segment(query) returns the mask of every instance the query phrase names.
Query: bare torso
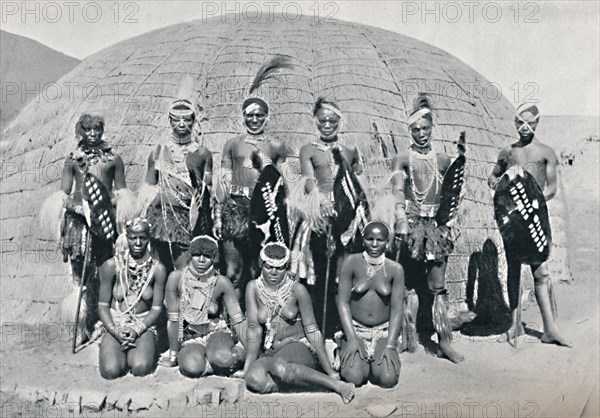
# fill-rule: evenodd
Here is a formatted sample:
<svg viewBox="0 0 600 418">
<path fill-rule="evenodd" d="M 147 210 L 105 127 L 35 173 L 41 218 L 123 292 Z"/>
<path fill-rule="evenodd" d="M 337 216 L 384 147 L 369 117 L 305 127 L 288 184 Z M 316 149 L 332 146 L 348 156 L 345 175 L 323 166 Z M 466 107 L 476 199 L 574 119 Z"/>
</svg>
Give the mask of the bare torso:
<svg viewBox="0 0 600 418">
<path fill-rule="evenodd" d="M 316 179 L 317 186 L 321 192 L 332 192 L 334 181 L 337 173 L 337 166 L 333 161 L 333 157 L 331 148 L 325 145 L 315 143 L 311 143 L 303 146 L 300 152 L 300 157 L 302 168 L 302 174 Z M 337 143 L 343 157 L 350 167 L 354 168 L 356 175 L 361 173 L 360 163 L 357 150 Z"/>
<path fill-rule="evenodd" d="M 415 188 L 419 191 L 429 190 L 425 198 L 428 204 L 439 204 L 440 200 L 440 190 L 444 175 L 451 163 L 450 157 L 444 153 L 435 153 L 435 160 L 431 154 L 424 156 L 412 151 L 408 150 L 399 153 L 397 157 L 393 160 L 392 167 L 392 171 L 402 171 L 404 180 L 404 191 L 406 199 L 412 202 L 416 201 L 410 182 L 414 182 Z"/>
<path fill-rule="evenodd" d="M 367 272 L 369 266 L 364 260 L 362 254 L 354 254 L 349 256 L 346 262 L 351 266 L 352 276 L 352 285 L 350 303 L 350 307 L 352 318 L 364 325 L 369 326 L 378 326 L 390 320 L 392 282 L 396 267 L 387 259 L 384 265 L 369 280 Z"/>
<path fill-rule="evenodd" d="M 281 141 L 263 136 L 257 136 L 257 140 L 251 135 L 243 135 L 231 139 L 226 143 L 223 154 L 223 168 L 227 169 L 231 169 L 233 174 L 232 181 L 234 185 L 245 187 L 249 187 L 249 194 L 251 195 L 260 175 L 260 171 L 252 166 L 251 155 L 258 151 L 266 157 L 261 158 L 263 166 L 270 163 L 277 164 L 285 160 L 285 149 L 284 145 Z"/>
<path fill-rule="evenodd" d="M 516 142 L 504 148 L 500 153 L 498 161 L 503 168 L 503 172 L 514 165 L 518 165 L 522 167 L 532 174 L 543 191 L 548 183 L 547 174 L 547 166 L 552 160 L 556 161 L 556 157 L 552 148 L 542 143 L 538 140 L 534 138 L 530 143 L 525 145 L 520 142 Z"/>
</svg>

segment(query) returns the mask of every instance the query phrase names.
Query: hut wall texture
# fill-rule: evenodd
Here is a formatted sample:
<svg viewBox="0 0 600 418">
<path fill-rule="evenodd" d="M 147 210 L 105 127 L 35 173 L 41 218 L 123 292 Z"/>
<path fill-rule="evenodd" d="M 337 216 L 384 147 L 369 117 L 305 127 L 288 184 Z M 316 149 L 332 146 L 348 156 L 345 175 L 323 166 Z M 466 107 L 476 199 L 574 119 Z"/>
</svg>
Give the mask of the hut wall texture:
<svg viewBox="0 0 600 418">
<path fill-rule="evenodd" d="M 500 277 L 506 280 L 502 244 L 493 219 L 492 200 L 486 182 L 500 148 L 515 138 L 512 107 L 494 86 L 461 61 L 439 49 L 403 35 L 354 23 L 318 23 L 306 18 L 296 22 L 194 21 L 164 28 L 124 41 L 90 56 L 57 83 L 63 87 L 60 98 L 50 101 L 43 94 L 29 104 L 3 134 L 2 150 L 1 231 L 3 265 L 1 283 L 3 319 L 30 322 L 52 318 L 54 306 L 68 288 L 69 272 L 59 253 L 57 243 L 39 229 L 37 219 L 42 201 L 58 187 L 64 157 L 75 148 L 74 125 L 80 114 L 87 112 L 103 114 L 106 121 L 105 135 L 125 161 L 128 186 L 135 190 L 144 178 L 147 157 L 154 145 L 168 137 L 167 109 L 170 102 L 177 97 L 180 79 L 187 73 L 195 79 L 192 98 L 201 110 L 196 131 L 201 132 L 200 141 L 213 153 L 218 166 L 226 139 L 243 132 L 240 105 L 258 68 L 273 54 L 287 55 L 295 66 L 264 86 L 259 93 L 271 103 L 272 112 L 267 129 L 269 135 L 285 140 L 292 148 L 291 168 L 297 169 L 299 148 L 316 138 L 310 111 L 318 95 L 337 101 L 345 116 L 341 136 L 346 143 L 358 145 L 366 161 L 366 175 L 372 187 L 386 177 L 394 154 L 410 145 L 406 122 L 416 92 L 427 91 L 434 104 L 435 129 L 433 135 L 436 149 L 456 155 L 454 141 L 464 129 L 469 143 L 466 189 L 457 226 L 460 233 L 449 261 L 447 278 L 451 299 L 458 305 L 464 301 L 469 260 L 489 238 L 498 249 Z M 565 208 L 558 201 L 551 208 L 556 245 L 551 266 L 555 274 L 562 277 L 569 274 L 566 261 Z"/>
</svg>

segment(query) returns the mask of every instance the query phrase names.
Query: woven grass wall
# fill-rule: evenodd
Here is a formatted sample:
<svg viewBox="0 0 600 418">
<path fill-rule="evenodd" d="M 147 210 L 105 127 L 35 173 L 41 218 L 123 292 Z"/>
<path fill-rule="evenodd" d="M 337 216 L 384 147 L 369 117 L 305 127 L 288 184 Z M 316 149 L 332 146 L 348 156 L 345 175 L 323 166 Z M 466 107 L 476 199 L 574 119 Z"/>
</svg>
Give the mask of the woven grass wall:
<svg viewBox="0 0 600 418">
<path fill-rule="evenodd" d="M 461 233 L 450 260 L 447 277 L 452 300 L 459 304 L 464 300 L 468 260 L 491 237 L 502 253 L 486 181 L 499 149 L 515 137 L 512 106 L 485 79 L 459 60 L 441 50 L 411 38 L 388 31 L 352 23 L 316 23 L 307 18 L 297 22 L 225 23 L 218 20 L 194 21 L 157 30 L 120 43 L 90 56 L 60 81 L 58 86 L 74 86 L 70 91 L 65 87 L 57 100 L 49 93 L 28 105 L 4 133 L 2 145 L 2 251 L 3 263 L 1 283 L 3 317 L 27 321 L 51 320 L 55 302 L 64 295 L 68 272 L 51 238 L 40 233 L 36 219 L 43 199 L 57 188 L 63 159 L 74 147 L 74 125 L 81 112 L 103 113 L 106 121 L 106 137 L 125 161 L 128 185 L 135 189 L 143 179 L 147 154 L 168 135 L 166 111 L 171 100 L 175 99 L 182 74 L 192 74 L 195 79 L 193 100 L 202 108 L 198 129 L 203 132 L 201 139 L 219 162 L 224 141 L 243 131 L 239 107 L 247 88 L 260 65 L 274 53 L 289 56 L 294 66 L 260 92 L 273 106 L 267 130 L 270 135 L 286 140 L 297 157 L 300 146 L 316 138 L 310 111 L 317 96 L 324 95 L 337 102 L 346 116 L 341 134 L 345 142 L 359 146 L 367 162 L 366 173 L 371 186 L 378 183 L 389 170 L 390 162 L 396 152 L 410 144 L 406 127 L 407 111 L 417 90 L 429 91 L 435 107 L 435 147 L 455 156 L 454 141 L 461 130 L 467 130 L 469 160 L 465 195 L 458 224 Z M 565 227 L 561 218 L 553 217 L 558 251 L 554 251 L 553 269 L 567 275 L 565 235 L 555 230 Z M 505 264 L 500 256 L 500 277 L 504 277 Z"/>
</svg>

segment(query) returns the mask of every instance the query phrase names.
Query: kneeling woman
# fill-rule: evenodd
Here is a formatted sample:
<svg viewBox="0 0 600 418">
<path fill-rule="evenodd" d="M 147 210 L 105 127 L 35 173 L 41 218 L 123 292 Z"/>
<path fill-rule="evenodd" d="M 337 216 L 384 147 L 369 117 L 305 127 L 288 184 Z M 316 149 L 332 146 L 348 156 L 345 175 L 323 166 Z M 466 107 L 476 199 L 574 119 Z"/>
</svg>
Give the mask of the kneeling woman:
<svg viewBox="0 0 600 418">
<path fill-rule="evenodd" d="M 150 225 L 145 218 L 136 218 L 126 222 L 125 229 L 127 245 L 117 245 L 116 255 L 104 263 L 100 269 L 100 288 L 98 300 L 98 312 L 107 332 L 102 338 L 99 355 L 99 366 L 101 375 L 106 379 L 114 379 L 124 375 L 130 370 L 134 376 L 142 376 L 152 372 L 156 365 L 156 335 L 155 325 L 162 308 L 166 278 L 166 269 L 157 259 L 153 258 L 149 250 L 150 234 Z"/>
<path fill-rule="evenodd" d="M 385 257 L 385 251 L 390 235 L 388 227 L 382 222 L 371 222 L 364 228 L 363 237 L 365 251 L 361 254 L 351 254 L 344 262 L 341 268 L 338 291 L 338 308 L 343 330 L 344 338 L 341 332 L 336 335 L 341 349 L 341 375 L 343 379 L 358 385 L 365 384 L 370 377 L 371 382 L 382 387 L 394 387 L 398 382 L 400 371 L 400 362 L 398 346 L 403 310 L 404 288 L 404 273 L 401 265 Z"/>
<path fill-rule="evenodd" d="M 246 304 L 248 320 L 247 356 L 243 373 L 248 388 L 259 393 L 269 393 L 284 389 L 305 388 L 318 386 L 332 390 L 338 393 L 346 404 L 354 398 L 354 384 L 340 381 L 338 376 L 332 368 L 327 357 L 322 336 L 315 319 L 310 297 L 306 288 L 287 275 L 290 253 L 286 246 L 280 243 L 269 243 L 260 252 L 261 274 L 259 278 L 248 283 L 246 291 Z M 263 354 L 257 359 L 261 346 L 263 330 L 262 325 L 266 330 L 263 346 Z M 317 359 L 326 374 L 316 371 Z"/>
<path fill-rule="evenodd" d="M 232 284 L 227 277 L 217 274 L 214 267 L 218 262 L 218 243 L 214 238 L 205 235 L 194 238 L 191 242 L 189 251 L 190 259 L 185 269 L 171 272 L 168 280 L 165 300 L 168 313 L 169 359 L 160 363 L 171 367 L 178 364 L 182 374 L 189 377 L 198 377 L 213 372 L 217 374 L 228 375 L 236 368 L 241 368 L 244 357 L 243 347 L 236 345 L 237 337 L 243 338 L 245 321 Z M 226 310 L 231 327 L 230 329 L 223 315 L 223 306 Z"/>
</svg>

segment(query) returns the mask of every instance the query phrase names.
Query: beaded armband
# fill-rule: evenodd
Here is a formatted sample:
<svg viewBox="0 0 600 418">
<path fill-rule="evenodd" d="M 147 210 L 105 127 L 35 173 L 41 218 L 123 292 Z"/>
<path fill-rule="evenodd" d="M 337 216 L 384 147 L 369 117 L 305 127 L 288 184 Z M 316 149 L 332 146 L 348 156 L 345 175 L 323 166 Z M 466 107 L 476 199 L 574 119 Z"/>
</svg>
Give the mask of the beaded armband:
<svg viewBox="0 0 600 418">
<path fill-rule="evenodd" d="M 151 310 L 158 311 L 162 311 L 162 305 L 155 305 L 157 306 L 153 306 L 152 305 Z"/>
<path fill-rule="evenodd" d="M 100 306 L 104 306 L 108 307 L 109 305 L 109 303 L 105 302 L 98 302 L 97 305 Z"/>
<path fill-rule="evenodd" d="M 305 334 L 308 334 L 319 331 L 319 328 L 317 324 L 313 324 L 305 326 L 304 325 L 304 330 Z"/>
<path fill-rule="evenodd" d="M 238 325 L 239 324 L 244 321 L 245 317 L 243 313 L 241 313 L 231 316 L 230 321 L 232 326 Z"/>
<path fill-rule="evenodd" d="M 167 312 L 167 317 L 169 322 L 179 322 L 179 312 Z"/>
</svg>

